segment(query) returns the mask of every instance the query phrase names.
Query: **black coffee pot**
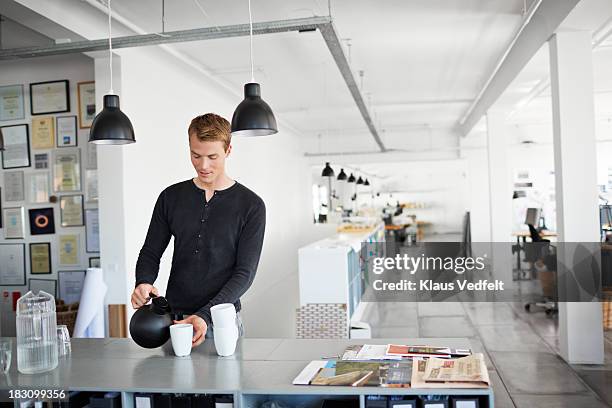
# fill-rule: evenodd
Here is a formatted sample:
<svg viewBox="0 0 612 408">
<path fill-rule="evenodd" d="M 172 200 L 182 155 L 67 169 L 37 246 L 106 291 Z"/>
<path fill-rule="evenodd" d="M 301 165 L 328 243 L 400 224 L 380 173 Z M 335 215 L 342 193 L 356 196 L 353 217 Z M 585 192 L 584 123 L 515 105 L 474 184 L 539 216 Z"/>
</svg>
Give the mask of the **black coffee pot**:
<svg viewBox="0 0 612 408">
<path fill-rule="evenodd" d="M 152 300 L 150 304 L 140 307 L 134 314 L 131 319 L 129 328 L 132 339 L 140 346 L 146 348 L 156 348 L 161 346 L 167 342 L 170 337 L 170 332 L 169 328 L 173 323 L 170 306 L 167 300 L 162 296 L 157 296 L 151 292 L 149 295 Z"/>
</svg>

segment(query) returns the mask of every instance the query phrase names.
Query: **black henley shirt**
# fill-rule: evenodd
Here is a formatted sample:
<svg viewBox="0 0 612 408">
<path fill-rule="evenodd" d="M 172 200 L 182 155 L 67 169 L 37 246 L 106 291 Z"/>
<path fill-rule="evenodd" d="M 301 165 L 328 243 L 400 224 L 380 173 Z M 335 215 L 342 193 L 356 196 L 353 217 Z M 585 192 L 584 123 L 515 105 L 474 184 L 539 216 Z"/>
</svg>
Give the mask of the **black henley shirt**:
<svg viewBox="0 0 612 408">
<path fill-rule="evenodd" d="M 265 226 L 265 204 L 259 196 L 238 182 L 224 190 L 216 191 L 207 203 L 205 193 L 191 179 L 170 186 L 161 193 L 155 205 L 147 235 L 136 265 L 136 286 L 142 283 L 153 284 L 158 276 L 160 260 L 171 238 L 174 237 L 174 250 L 166 297 L 174 313 L 195 314 L 203 318 L 210 327 L 211 323 L 210 307 L 222 303 L 233 303 L 238 311 L 241 307 L 239 299 L 251 285 L 254 279 L 262 249 Z"/>
</svg>

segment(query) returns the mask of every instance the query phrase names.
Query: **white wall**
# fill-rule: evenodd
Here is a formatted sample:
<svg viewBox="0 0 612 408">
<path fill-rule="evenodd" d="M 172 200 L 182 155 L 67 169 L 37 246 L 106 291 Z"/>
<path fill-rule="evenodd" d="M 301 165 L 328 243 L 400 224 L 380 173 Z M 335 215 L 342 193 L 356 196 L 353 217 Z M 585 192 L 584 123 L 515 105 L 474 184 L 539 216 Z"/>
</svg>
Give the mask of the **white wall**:
<svg viewBox="0 0 612 408">
<path fill-rule="evenodd" d="M 119 261 L 114 266 L 104 263 L 108 279 L 121 281 L 125 284 L 115 287 L 127 304 L 134 282 L 134 267 L 147 230 L 155 200 L 166 186 L 195 176 L 189 160 L 187 128 L 193 117 L 208 112 L 215 112 L 229 119 L 239 101 L 204 79 L 193 70 L 178 63 L 154 48 L 121 50 L 121 107 L 134 124 L 137 144 L 121 147 L 108 147 L 99 154 L 101 187 L 112 177 L 118 197 L 113 196 L 112 202 L 100 201 L 100 211 L 106 223 L 111 217 L 124 225 L 116 232 L 124 236 L 109 236 L 102 230 L 102 251 L 113 251 Z M 297 303 L 297 280 L 287 288 L 297 271 L 297 248 L 305 242 L 300 233 L 310 234 L 309 179 L 305 162 L 296 137 L 281 127 L 279 134 L 261 138 L 234 138 L 232 154 L 228 162 L 228 174 L 253 190 L 264 199 L 267 209 L 267 222 L 263 253 L 255 282 L 243 299 L 245 324 L 248 337 L 290 337 L 294 335 L 293 324 L 294 309 Z M 170 268 L 172 248 L 172 242 L 162 261 L 156 285 L 164 294 Z M 105 63 L 96 64 L 96 70 L 105 70 Z"/>
<path fill-rule="evenodd" d="M 62 227 L 59 206 L 59 198 L 57 203 L 34 204 L 29 202 L 27 191 L 28 185 L 27 175 L 37 173 L 47 173 L 51 181 L 53 152 L 61 149 L 33 150 L 31 143 L 32 119 L 47 116 L 53 117 L 78 115 L 77 82 L 94 80 L 94 68 L 92 59 L 82 55 L 66 55 L 60 56 L 14 61 L 0 62 L 0 86 L 20 84 L 24 86 L 24 98 L 25 118 L 21 120 L 1 121 L 0 126 L 27 124 L 29 128 L 30 140 L 30 167 L 4 170 L 0 168 L 0 189 L 2 189 L 2 208 L 25 207 L 25 239 L 21 240 L 10 239 L 6 241 L 3 228 L 0 237 L 0 243 L 25 243 L 26 265 L 26 278 L 49 279 L 56 280 L 58 270 L 85 270 L 89 265 L 89 257 L 99 257 L 98 253 L 85 253 L 85 227 Z M 29 88 L 29 83 L 69 79 L 71 112 L 49 115 L 31 116 Z M 51 242 L 52 274 L 30 275 L 29 242 Z M 55 234 L 51 234 L 31 236 L 28 218 L 28 208 L 54 208 Z M 59 238 L 60 234 L 78 234 L 79 240 L 78 266 L 59 266 Z M 4 173 L 22 170 L 25 177 L 26 201 L 5 201 Z M 78 146 L 81 152 L 81 192 L 60 193 L 48 192 L 57 196 L 77 194 L 85 194 L 85 168 L 95 167 L 95 163 L 88 163 L 87 144 L 89 129 L 78 129 Z M 38 153 L 49 153 L 49 170 L 34 170 L 34 155 Z M 19 36 L 29 35 L 26 44 L 33 44 L 40 39 L 39 36 L 13 23 Z M 2 289 L 19 290 L 25 293 L 27 286 L 19 287 L 2 287 Z M 85 208 L 97 208 L 97 203 L 84 203 Z M 25 43 L 12 41 L 12 45 Z M 3 30 L 6 36 L 8 31 Z"/>
</svg>

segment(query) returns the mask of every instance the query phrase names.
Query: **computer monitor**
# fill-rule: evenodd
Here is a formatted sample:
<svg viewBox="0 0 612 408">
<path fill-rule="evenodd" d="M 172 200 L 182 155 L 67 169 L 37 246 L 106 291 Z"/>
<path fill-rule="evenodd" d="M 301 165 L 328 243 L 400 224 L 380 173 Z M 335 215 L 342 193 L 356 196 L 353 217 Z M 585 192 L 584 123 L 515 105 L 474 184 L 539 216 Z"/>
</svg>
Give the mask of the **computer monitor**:
<svg viewBox="0 0 612 408">
<path fill-rule="evenodd" d="M 528 225 L 533 225 L 531 226 L 537 227 L 539 222 L 540 216 L 540 209 L 538 208 L 528 208 L 526 214 L 525 220 L 524 223 Z"/>
</svg>

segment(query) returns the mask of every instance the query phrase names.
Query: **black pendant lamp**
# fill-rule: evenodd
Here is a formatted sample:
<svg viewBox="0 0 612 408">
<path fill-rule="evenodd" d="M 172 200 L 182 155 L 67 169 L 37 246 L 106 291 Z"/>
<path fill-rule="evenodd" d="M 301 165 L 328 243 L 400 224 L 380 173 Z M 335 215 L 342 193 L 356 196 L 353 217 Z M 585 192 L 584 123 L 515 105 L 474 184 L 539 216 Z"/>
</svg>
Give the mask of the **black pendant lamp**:
<svg viewBox="0 0 612 408">
<path fill-rule="evenodd" d="M 354 173 L 351 173 L 347 181 L 349 183 L 354 183 L 356 180 L 353 174 Z"/>
<path fill-rule="evenodd" d="M 364 181 L 364 186 L 370 186 L 369 180 L 366 178 L 365 183 Z"/>
<path fill-rule="evenodd" d="M 249 12 L 250 36 L 251 82 L 244 85 L 244 99 L 237 107 L 233 114 L 231 125 L 231 133 L 235 136 L 262 136 L 271 135 L 277 133 L 278 129 L 275 117 L 270 107 L 261 97 L 261 93 L 260 84 L 256 83 L 254 79 L 253 50 L 253 29 L 251 7 L 251 2 L 248 0 Z"/>
<path fill-rule="evenodd" d="M 342 167 L 341 170 L 337 178 L 338 181 L 342 181 L 347 180 L 347 176 Z"/>
<path fill-rule="evenodd" d="M 113 88 L 112 45 L 111 16 L 111 0 L 108 0 L 109 49 L 110 73 L 110 89 L 108 94 L 104 95 L 102 111 L 95 116 L 90 129 L 89 138 L 90 143 L 98 144 L 117 145 L 130 144 L 135 142 L 135 137 L 133 127 L 129 119 L 120 109 L 119 96 L 114 94 Z"/>
<path fill-rule="evenodd" d="M 332 168 L 331 167 L 329 162 L 326 162 L 326 164 L 322 172 L 321 176 L 324 177 L 334 177 L 335 174 Z"/>
<path fill-rule="evenodd" d="M 364 183 L 364 182 L 361 176 L 360 175 L 356 183 L 358 185 L 363 185 Z"/>
</svg>

